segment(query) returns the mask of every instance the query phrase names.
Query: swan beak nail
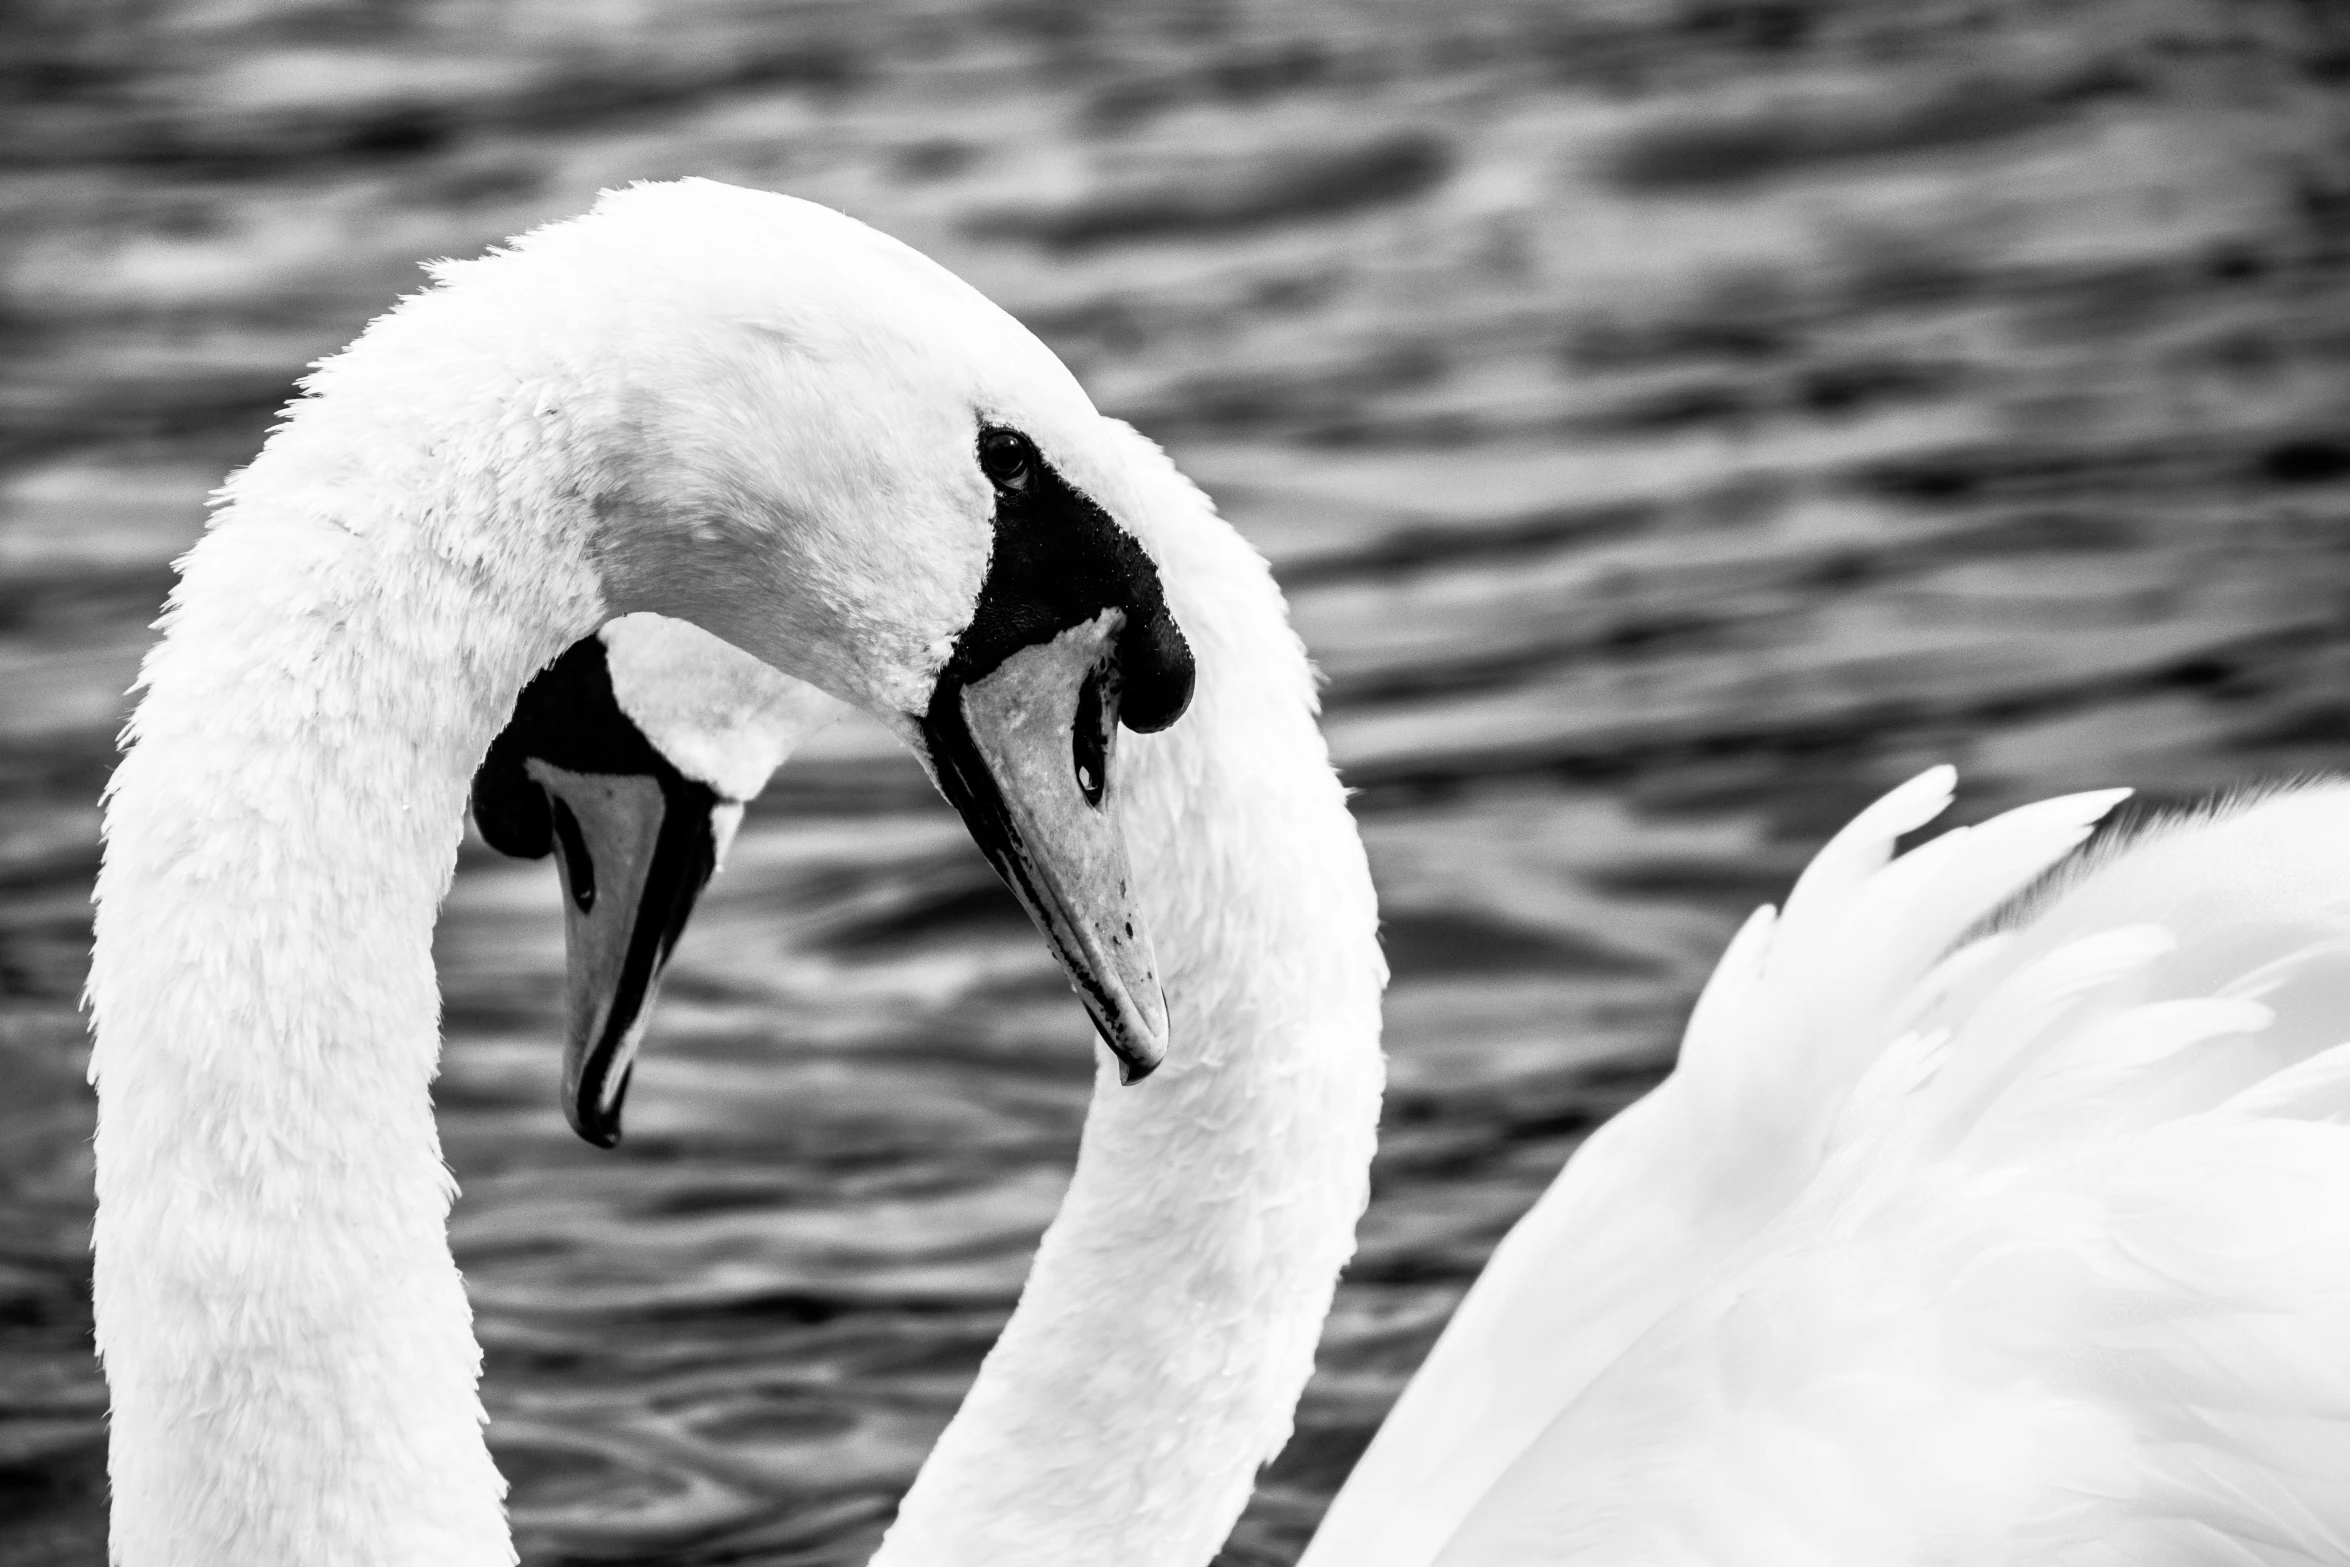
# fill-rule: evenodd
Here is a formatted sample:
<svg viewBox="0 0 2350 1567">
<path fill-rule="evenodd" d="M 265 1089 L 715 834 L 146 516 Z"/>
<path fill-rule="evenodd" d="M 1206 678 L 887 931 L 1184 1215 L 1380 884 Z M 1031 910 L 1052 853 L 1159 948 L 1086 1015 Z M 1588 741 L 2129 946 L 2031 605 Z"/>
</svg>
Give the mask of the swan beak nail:
<svg viewBox="0 0 2350 1567">
<path fill-rule="evenodd" d="M 1112 608 L 1043 642 L 1016 650 L 980 679 L 941 681 L 921 726 L 939 787 L 1051 946 L 1129 1084 L 1147 1076 L 1164 1057 L 1168 1025 L 1149 935 L 1135 907 L 1124 839 L 1115 810 L 1114 754 L 1119 721 L 1118 635 L 1126 616 Z"/>
<path fill-rule="evenodd" d="M 714 792 L 689 780 L 628 773 L 577 773 L 532 757 L 526 771 L 546 790 L 565 893 L 568 1013 L 562 1102 L 571 1125 L 587 1141 L 606 1148 L 619 1143 L 623 1100 L 663 967 L 740 816 L 740 805 L 720 802 Z"/>
</svg>

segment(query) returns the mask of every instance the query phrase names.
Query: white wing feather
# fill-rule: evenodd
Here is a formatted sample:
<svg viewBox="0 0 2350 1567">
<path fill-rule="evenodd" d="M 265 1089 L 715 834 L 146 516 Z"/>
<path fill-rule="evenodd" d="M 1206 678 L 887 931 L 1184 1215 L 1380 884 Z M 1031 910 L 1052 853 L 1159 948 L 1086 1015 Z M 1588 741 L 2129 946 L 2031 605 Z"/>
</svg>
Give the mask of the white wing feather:
<svg viewBox="0 0 2350 1567">
<path fill-rule="evenodd" d="M 1937 767 L 1877 802 L 1834 838 L 1800 879 L 1781 917 L 1763 909 L 1738 933 L 1695 1008 L 1675 1072 L 1656 1091 L 1597 1131 L 1499 1248 L 1334 1503 L 1300 1567 L 1425 1567 L 1505 1469 L 1624 1351 L 1714 1275 L 1812 1180 L 1852 1085 L 1897 1033 L 1888 1020 L 1966 968 L 1943 963 L 1951 944 L 2076 847 L 2122 791 L 2044 801 L 1892 861 L 1893 842 L 1947 807 L 1955 774 Z"/>
<path fill-rule="evenodd" d="M 1696 1065 L 1722 1076 L 1705 1095 L 1720 1145 L 1685 1140 L 1696 1120 L 1673 1093 L 1692 1056 L 1615 1147 L 1602 1192 L 1573 1163 L 1544 1201 L 1577 1219 L 1542 1232 L 1553 1255 L 1479 1282 L 1548 1296 L 1483 1304 L 1478 1338 L 1440 1358 L 1567 1359 L 1578 1379 L 1534 1437 L 1518 1439 L 1435 1560 L 1486 1567 L 1577 1562 L 1880 1564 L 2306 1564 L 2350 1561 L 2350 1096 L 2350 830 L 2350 787 L 2336 785 L 2255 799 L 2097 854 L 2019 927 L 1941 963 L 1896 924 L 1955 937 L 2079 835 L 2093 801 L 1999 822 L 1862 876 L 1866 849 L 1844 852 L 1816 884 L 1829 896 L 1798 928 L 1795 902 L 1735 1021 L 1717 1012 Z M 1648 1316 L 1618 1304 L 1596 1349 L 1581 1268 L 1637 1257 Z M 1689 1207 L 1730 1174 L 1772 1191 L 1726 1224 Z M 1424 1459 L 1478 1432 L 1417 1424 Z M 2007 862 L 1996 876 L 1972 863 L 1991 844 Z M 1623 1224 L 1674 1262 L 1640 1257 Z M 1712 1172 L 1704 1182 L 1664 1166 L 1676 1157 Z"/>
</svg>

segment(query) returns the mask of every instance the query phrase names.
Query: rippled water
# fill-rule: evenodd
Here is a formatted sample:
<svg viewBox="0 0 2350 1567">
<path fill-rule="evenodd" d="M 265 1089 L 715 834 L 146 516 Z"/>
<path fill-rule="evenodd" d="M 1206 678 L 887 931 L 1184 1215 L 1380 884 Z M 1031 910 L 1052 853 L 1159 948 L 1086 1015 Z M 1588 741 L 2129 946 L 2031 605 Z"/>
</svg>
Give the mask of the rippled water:
<svg viewBox="0 0 2350 1567">
<path fill-rule="evenodd" d="M 2125 780 L 2173 797 L 2254 773 L 2341 766 L 2350 727 L 2350 24 L 2324 6 L 2147 0 L 2004 9 L 1942 0 L 1427 7 L 1147 4 L 1107 21 L 1066 6 L 545 4 L 18 7 L 4 23 L 0 477 L 0 1564 L 102 1562 L 102 1389 L 88 1354 L 89 1104 L 78 1015 L 96 811 L 123 689 L 209 484 L 252 449 L 301 362 L 342 342 L 432 254 L 465 253 L 630 178 L 701 172 L 826 199 L 929 248 L 1033 323 L 1115 411 L 1160 436 L 1274 560 L 1329 683 L 1329 731 L 1357 798 L 1387 914 L 1394 1077 L 1373 1204 L 1290 1449 L 1271 1470 L 1225 1561 L 1285 1562 L 1491 1245 L 1589 1128 L 1652 1082 L 1720 943 L 1852 807 L 1915 768 L 1958 761 L 1967 817 L 2055 789 Z M 1032 935 L 912 765 L 870 726 L 830 733 L 762 802 L 676 962 L 616 1154 L 573 1141 L 554 1104 L 561 943 L 551 872 L 468 849 L 438 941 L 449 1012 L 441 1123 L 463 1190 L 455 1232 L 489 1352 L 486 1394 L 528 1561 L 855 1562 L 861 1559 L 1003 1319 L 1067 1174 L 1089 1081 L 1088 1028 Z"/>
</svg>

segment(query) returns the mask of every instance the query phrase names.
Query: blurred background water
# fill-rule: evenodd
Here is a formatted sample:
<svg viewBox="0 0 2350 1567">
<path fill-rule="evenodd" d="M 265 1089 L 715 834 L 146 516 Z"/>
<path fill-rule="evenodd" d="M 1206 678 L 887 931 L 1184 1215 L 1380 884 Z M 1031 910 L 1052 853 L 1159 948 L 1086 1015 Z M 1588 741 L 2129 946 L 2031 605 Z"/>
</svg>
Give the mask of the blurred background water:
<svg viewBox="0 0 2350 1567">
<path fill-rule="evenodd" d="M 1356 798 L 1385 904 L 1394 1082 L 1371 1209 L 1298 1424 L 1223 1561 L 1285 1563 L 1484 1256 L 1587 1130 L 1654 1081 L 1720 944 L 1853 807 L 1929 762 L 1961 764 L 1963 819 L 2062 788 L 2132 781 L 2162 799 L 2350 757 L 2350 9 L 2330 0 L 996 0 L 16 0 L 0 23 L 0 1519 L 4 1565 L 103 1562 L 102 1387 L 88 1351 L 89 1102 L 79 1015 L 99 792 L 129 678 L 208 487 L 253 451 L 297 372 L 418 281 L 419 258 L 468 254 L 628 180 L 702 173 L 836 204 L 939 256 L 1032 324 L 1115 412 L 1162 439 L 1274 561 L 1329 684 L 1328 729 Z M 551 871 L 467 850 L 439 938 L 449 1022 L 440 1118 L 464 1190 L 454 1228 L 488 1348 L 487 1397 L 527 1562 L 825 1563 L 861 1561 L 1008 1310 L 1070 1164 L 1090 1076 L 1087 1025 L 1036 940 L 911 763 L 867 723 L 813 746 L 760 805 L 675 965 L 617 1154 L 574 1142 L 554 1101 L 561 943 Z"/>
</svg>

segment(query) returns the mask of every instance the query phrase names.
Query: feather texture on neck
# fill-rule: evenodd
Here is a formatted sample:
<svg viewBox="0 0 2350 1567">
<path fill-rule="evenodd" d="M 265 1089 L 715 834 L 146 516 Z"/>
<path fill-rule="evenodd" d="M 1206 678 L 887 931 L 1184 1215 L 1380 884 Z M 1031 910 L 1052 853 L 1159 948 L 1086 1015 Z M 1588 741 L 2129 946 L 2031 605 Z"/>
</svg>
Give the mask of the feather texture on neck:
<svg viewBox="0 0 2350 1567">
<path fill-rule="evenodd" d="M 512 433 L 493 463 L 447 460 L 472 411 L 401 392 L 449 365 L 367 348 L 334 363 L 319 379 L 362 378 L 370 396 L 301 403 L 263 455 L 229 486 L 211 531 L 187 559 L 109 797 L 90 990 L 99 1117 L 95 1309 L 112 1395 L 113 1559 L 122 1567 L 313 1562 L 499 1564 L 513 1559 L 475 1389 L 479 1358 L 444 1222 L 453 1187 L 441 1160 L 429 1093 L 440 1043 L 430 932 L 453 869 L 469 773 L 528 673 L 603 617 L 593 577 L 567 552 L 558 473 Z"/>
</svg>

